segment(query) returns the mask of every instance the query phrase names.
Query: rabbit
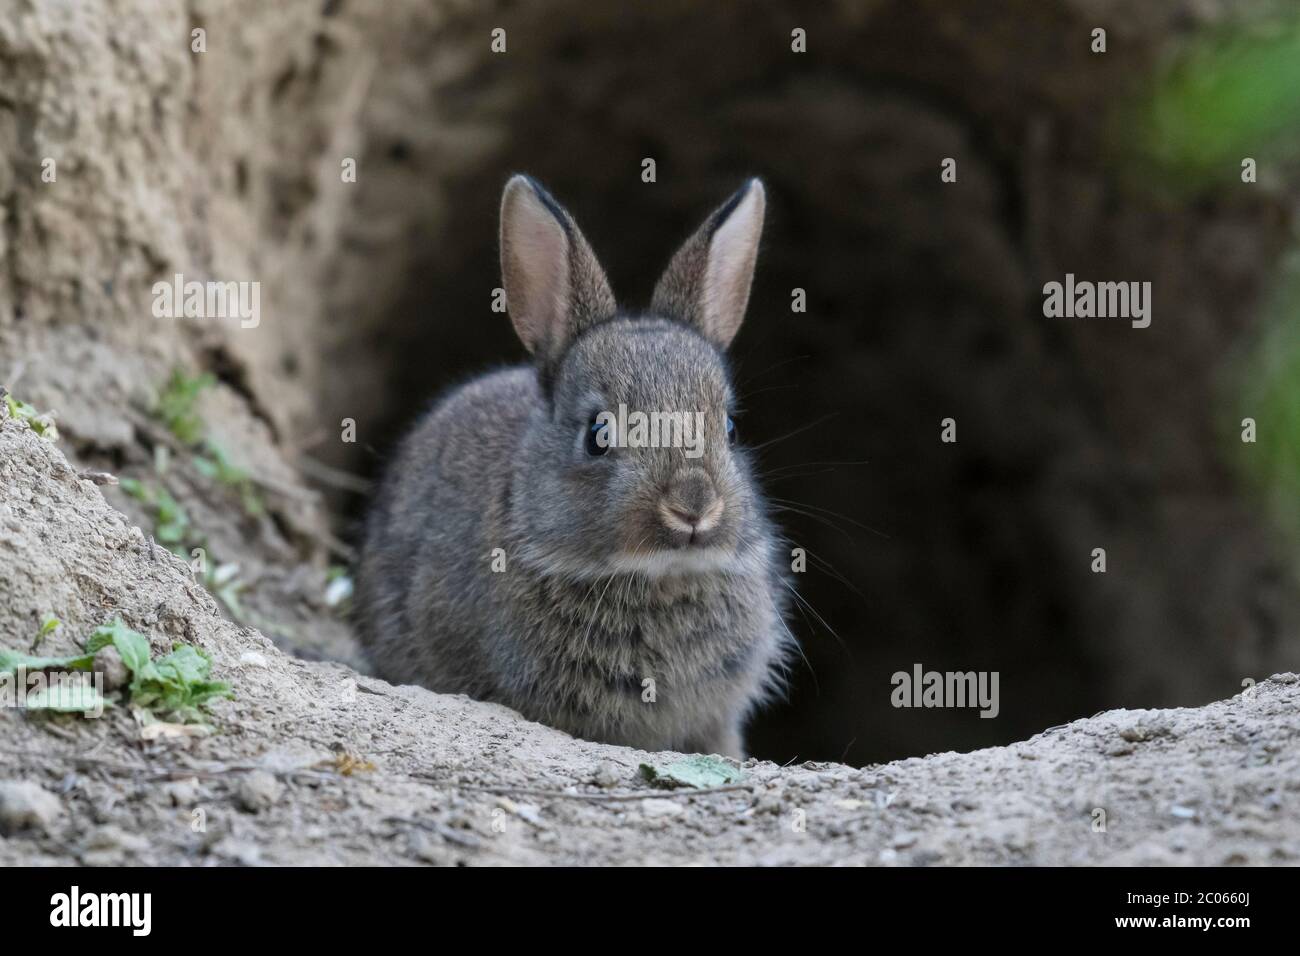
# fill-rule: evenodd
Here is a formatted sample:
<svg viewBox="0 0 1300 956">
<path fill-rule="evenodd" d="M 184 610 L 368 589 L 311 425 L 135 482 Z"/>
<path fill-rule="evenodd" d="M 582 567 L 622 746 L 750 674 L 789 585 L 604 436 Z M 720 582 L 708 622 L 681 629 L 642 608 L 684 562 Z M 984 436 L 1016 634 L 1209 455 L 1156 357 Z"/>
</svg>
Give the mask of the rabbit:
<svg viewBox="0 0 1300 956">
<path fill-rule="evenodd" d="M 436 402 L 398 446 L 367 517 L 356 593 L 363 644 L 379 677 L 498 703 L 579 738 L 654 750 L 744 757 L 743 727 L 754 709 L 780 691 L 792 638 L 785 622 L 787 584 L 769 511 L 731 417 L 736 399 L 725 354 L 747 307 L 766 202 L 763 184 L 754 178 L 713 213 L 671 260 L 645 313 L 621 312 L 595 255 L 571 216 L 532 178 L 517 174 L 505 185 L 500 212 L 500 248 L 506 308 L 532 363 L 491 372 L 457 387 Z M 703 438 L 693 450 L 619 437 L 612 409 L 697 413 Z"/>
</svg>

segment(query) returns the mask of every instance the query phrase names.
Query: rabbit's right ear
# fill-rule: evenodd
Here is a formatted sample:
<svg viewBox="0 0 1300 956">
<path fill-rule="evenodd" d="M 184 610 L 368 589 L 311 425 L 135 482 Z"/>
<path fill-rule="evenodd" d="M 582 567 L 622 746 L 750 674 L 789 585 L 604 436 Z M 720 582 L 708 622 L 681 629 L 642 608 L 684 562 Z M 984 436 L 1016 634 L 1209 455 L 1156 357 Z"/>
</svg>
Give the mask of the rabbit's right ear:
<svg viewBox="0 0 1300 956">
<path fill-rule="evenodd" d="M 604 273 L 587 242 L 568 213 L 538 183 L 525 175 L 514 175 L 504 188 L 500 220 L 500 234 L 502 273 L 508 310 L 519 338 L 545 371 L 575 336 L 586 327 L 615 315 L 616 302 Z"/>
<path fill-rule="evenodd" d="M 674 256 L 654 291 L 651 310 L 687 322 L 720 348 L 727 348 L 743 321 L 755 266 L 765 211 L 765 191 L 760 179 L 751 179 L 725 203 L 715 211 Z"/>
</svg>

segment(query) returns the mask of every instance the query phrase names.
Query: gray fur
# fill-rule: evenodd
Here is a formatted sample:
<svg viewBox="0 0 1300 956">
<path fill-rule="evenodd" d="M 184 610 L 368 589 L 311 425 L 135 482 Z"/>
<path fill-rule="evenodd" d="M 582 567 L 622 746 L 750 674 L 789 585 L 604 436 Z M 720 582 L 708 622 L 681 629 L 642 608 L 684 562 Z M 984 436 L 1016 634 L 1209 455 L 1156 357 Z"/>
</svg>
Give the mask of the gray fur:
<svg viewBox="0 0 1300 956">
<path fill-rule="evenodd" d="M 364 641 L 380 674 L 388 679 L 498 702 L 580 737 L 638 747 L 743 755 L 743 722 L 775 687 L 790 644 L 784 618 L 783 561 L 745 450 L 726 440 L 725 417 L 734 399 L 724 354 L 689 324 L 692 314 L 614 314 L 611 296 L 604 316 L 593 317 L 589 300 L 529 364 L 484 375 L 450 392 L 418 423 L 393 460 L 367 523 L 357 605 Z M 688 460 L 680 448 L 614 448 L 602 457 L 589 457 L 583 445 L 591 415 L 622 403 L 643 410 L 702 410 L 706 415 L 704 456 Z M 661 506 L 696 515 L 720 495 L 724 507 L 715 527 L 694 533 L 664 522 Z M 555 207 L 583 261 L 575 265 L 589 289 L 606 287 L 590 273 L 600 269 L 569 216 Z M 504 550 L 505 572 L 492 571 L 496 548 Z M 654 681 L 655 702 L 643 701 L 646 678 Z M 673 267 L 700 267 L 677 256 Z"/>
</svg>

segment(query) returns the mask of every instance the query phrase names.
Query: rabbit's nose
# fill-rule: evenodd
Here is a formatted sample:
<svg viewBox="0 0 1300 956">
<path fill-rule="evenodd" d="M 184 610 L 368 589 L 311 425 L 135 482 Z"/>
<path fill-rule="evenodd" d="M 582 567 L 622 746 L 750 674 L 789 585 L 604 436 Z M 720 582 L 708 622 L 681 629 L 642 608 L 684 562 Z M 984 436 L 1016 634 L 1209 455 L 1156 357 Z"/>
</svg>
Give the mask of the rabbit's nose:
<svg viewBox="0 0 1300 956">
<path fill-rule="evenodd" d="M 659 505 L 659 514 L 662 522 L 670 531 L 688 535 L 693 541 L 716 527 L 723 513 L 724 503 L 707 477 L 702 475 L 693 475 L 674 484 Z"/>
</svg>

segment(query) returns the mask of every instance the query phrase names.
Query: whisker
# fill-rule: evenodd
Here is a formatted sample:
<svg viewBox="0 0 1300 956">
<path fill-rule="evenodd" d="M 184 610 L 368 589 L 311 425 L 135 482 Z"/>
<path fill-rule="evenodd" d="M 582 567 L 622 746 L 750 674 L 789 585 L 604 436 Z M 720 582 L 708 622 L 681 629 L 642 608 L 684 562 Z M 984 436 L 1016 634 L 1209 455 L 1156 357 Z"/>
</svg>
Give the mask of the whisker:
<svg viewBox="0 0 1300 956">
<path fill-rule="evenodd" d="M 592 629 L 598 620 L 599 609 L 607 592 L 612 584 L 619 577 L 619 572 L 615 571 L 611 573 L 608 581 L 599 596 L 592 614 L 592 618 L 584 634 L 582 645 L 581 657 L 585 658 Z M 647 532 L 637 543 L 632 550 L 634 554 L 649 536 Z M 586 596 L 590 596 L 591 590 Z M 596 583 L 600 583 L 598 578 Z"/>
<path fill-rule="evenodd" d="M 847 466 L 860 466 L 869 464 L 869 459 L 857 460 L 833 461 L 832 460 L 794 463 L 773 468 L 763 472 L 759 472 L 760 477 L 765 477 L 798 468 L 838 467 Z"/>
<path fill-rule="evenodd" d="M 754 446 L 749 446 L 751 451 L 756 453 L 761 450 L 774 444 L 788 439 L 826 422 L 828 420 L 837 416 L 838 412 L 830 412 L 785 434 Z"/>
<path fill-rule="evenodd" d="M 601 592 L 592 613 L 592 617 L 586 630 L 584 635 L 580 657 L 585 660 L 590 636 L 592 630 L 598 619 L 599 609 L 605 595 L 618 576 L 617 573 L 612 573 L 604 588 Z"/>
<path fill-rule="evenodd" d="M 793 646 L 807 668 L 813 680 L 815 694 L 820 697 L 820 684 L 810 660 L 782 616 L 777 617 L 789 637 Z M 786 667 L 786 687 L 788 692 L 790 675 Z M 805 616 L 804 619 L 811 629 L 811 624 Z M 800 614 L 804 615 L 801 609 Z"/>
<path fill-rule="evenodd" d="M 792 384 L 790 385 L 777 385 L 769 386 L 753 391 L 743 393 L 738 399 L 738 403 L 742 406 L 755 396 L 764 394 L 770 392 L 784 390 L 798 390 L 802 388 L 802 385 Z"/>
<path fill-rule="evenodd" d="M 849 649 L 846 643 L 821 615 L 789 582 L 782 580 L 782 584 L 788 588 L 799 603 L 806 607 L 836 640 L 845 652 L 849 654 Z"/>
<path fill-rule="evenodd" d="M 856 542 L 851 534 L 846 530 L 837 526 L 824 516 L 787 505 L 774 505 L 769 508 L 774 512 L 788 512 L 801 515 L 818 522 L 838 533 L 844 535 L 847 540 L 856 547 Z"/>
<path fill-rule="evenodd" d="M 786 481 L 813 477 L 826 474 L 834 474 L 835 468 L 823 468 L 814 470 L 801 472 L 791 471 L 785 474 L 774 474 L 760 475 L 759 480 L 764 484 L 772 484 Z"/>
<path fill-rule="evenodd" d="M 848 588 L 866 603 L 867 601 L 866 595 L 847 578 L 833 567 L 830 562 L 819 556 L 805 546 L 796 545 L 803 548 L 806 554 L 820 567 L 833 578 Z"/>
<path fill-rule="evenodd" d="M 787 358 L 780 361 L 753 375 L 748 376 L 738 383 L 737 391 L 742 390 L 745 385 L 777 369 L 794 362 L 811 359 L 811 354 L 806 354 Z"/>
<path fill-rule="evenodd" d="M 877 535 L 887 540 L 891 537 L 887 534 L 862 523 L 848 516 L 830 509 L 804 502 L 769 496 L 769 500 L 788 506 L 792 505 L 813 510 L 830 517 L 845 521 L 863 530 Z"/>
</svg>

